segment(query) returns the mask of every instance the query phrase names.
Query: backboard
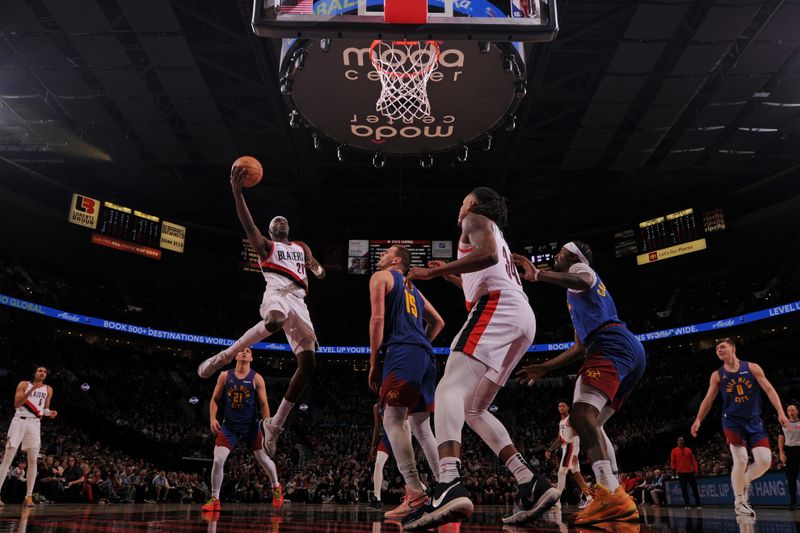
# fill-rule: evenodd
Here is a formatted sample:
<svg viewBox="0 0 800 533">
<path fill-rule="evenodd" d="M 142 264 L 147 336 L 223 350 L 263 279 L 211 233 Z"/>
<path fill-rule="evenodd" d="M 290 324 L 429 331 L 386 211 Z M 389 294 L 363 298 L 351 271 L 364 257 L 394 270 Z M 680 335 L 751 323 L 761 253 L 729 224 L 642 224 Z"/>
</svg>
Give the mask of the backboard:
<svg viewBox="0 0 800 533">
<path fill-rule="evenodd" d="M 428 0 L 428 14 L 426 23 L 405 24 L 387 23 L 385 17 L 384 0 L 255 0 L 252 24 L 256 34 L 263 37 L 284 38 L 406 39 L 473 40 L 514 42 L 548 42 L 554 39 L 558 30 L 556 0 Z"/>
</svg>

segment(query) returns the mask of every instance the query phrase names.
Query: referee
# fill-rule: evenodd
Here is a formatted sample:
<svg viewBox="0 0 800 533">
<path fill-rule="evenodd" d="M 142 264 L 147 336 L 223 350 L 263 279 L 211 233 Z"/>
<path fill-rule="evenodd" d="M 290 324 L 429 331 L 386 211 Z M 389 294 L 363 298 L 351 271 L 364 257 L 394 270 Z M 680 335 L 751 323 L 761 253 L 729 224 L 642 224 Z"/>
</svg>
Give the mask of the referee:
<svg viewBox="0 0 800 533">
<path fill-rule="evenodd" d="M 788 425 L 782 429 L 783 433 L 778 437 L 779 451 L 779 460 L 786 465 L 786 473 L 790 502 L 789 508 L 792 510 L 796 509 L 797 503 L 797 487 L 798 471 L 800 467 L 800 420 L 798 417 L 798 402 L 792 402 L 787 407 L 787 414 L 789 421 Z"/>
</svg>

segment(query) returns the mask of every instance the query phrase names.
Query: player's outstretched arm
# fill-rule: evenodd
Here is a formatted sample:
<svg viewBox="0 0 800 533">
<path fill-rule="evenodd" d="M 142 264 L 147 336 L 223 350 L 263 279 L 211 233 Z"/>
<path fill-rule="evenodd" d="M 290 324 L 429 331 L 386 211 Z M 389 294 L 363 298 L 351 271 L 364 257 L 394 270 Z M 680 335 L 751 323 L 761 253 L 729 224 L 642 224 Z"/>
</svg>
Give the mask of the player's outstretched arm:
<svg viewBox="0 0 800 533">
<path fill-rule="evenodd" d="M 781 401 L 777 392 L 771 384 L 760 365 L 754 363 L 750 363 L 750 370 L 776 410 L 779 422 L 784 428 L 788 423 L 788 419 L 784 412 Z"/>
<path fill-rule="evenodd" d="M 441 276 L 446 280 L 460 289 L 463 287 L 462 281 L 460 275 L 452 274 Z M 437 268 L 442 266 L 446 264 L 446 261 L 437 260 L 433 260 L 428 262 L 428 268 Z"/>
<path fill-rule="evenodd" d="M 547 271 L 538 269 L 533 264 L 528 258 L 518 254 L 512 254 L 515 265 L 522 269 L 522 279 L 531 282 L 547 282 L 564 288 L 583 291 L 591 288 L 593 283 L 592 276 L 588 272 L 572 273 Z"/>
<path fill-rule="evenodd" d="M 557 356 L 542 363 L 525 366 L 516 373 L 518 383 L 530 386 L 546 374 L 554 370 L 567 366 L 577 360 L 585 357 L 586 351 L 584 346 L 578 337 L 576 332 L 574 344 L 569 348 Z"/>
<path fill-rule="evenodd" d="M 719 375 L 716 371 L 711 374 L 709 384 L 709 388 L 705 397 L 702 401 L 695 419 L 691 427 L 691 433 L 693 437 L 697 436 L 701 423 L 707 415 L 711 408 L 719 390 L 720 379 Z"/>
<path fill-rule="evenodd" d="M 306 259 L 306 263 L 305 265 L 308 270 L 311 271 L 316 278 L 321 280 L 326 277 L 326 272 L 320 263 L 316 259 L 313 255 L 310 248 L 305 242 L 296 241 L 303 248 L 305 255 Z"/>
<path fill-rule="evenodd" d="M 446 263 L 434 268 L 426 268 L 414 267 L 408 272 L 407 280 L 425 280 L 440 276 L 457 275 L 479 271 L 498 263 L 499 259 L 491 221 L 482 215 L 468 214 L 462 221 L 462 232 L 470 244 L 474 246 L 473 251 L 460 259 Z"/>
<path fill-rule="evenodd" d="M 420 294 L 423 301 L 423 318 L 426 324 L 425 333 L 427 339 L 431 343 L 436 338 L 445 326 L 445 322 L 444 320 L 435 308 L 424 296 L 421 291 Z"/>
<path fill-rule="evenodd" d="M 264 237 L 254 222 L 244 199 L 242 188 L 242 181 L 247 175 L 247 167 L 232 167 L 230 179 L 237 215 L 247 236 L 249 242 L 261 259 L 267 258 L 272 247 L 272 241 Z"/>
<path fill-rule="evenodd" d="M 370 349 L 370 370 L 368 380 L 369 386 L 372 391 L 377 394 L 380 386 L 380 372 L 377 366 L 377 359 L 383 339 L 385 316 L 385 298 L 388 293 L 393 287 L 393 279 L 391 274 L 387 271 L 380 271 L 373 274 L 370 280 L 370 297 L 371 313 L 369 327 Z"/>
</svg>

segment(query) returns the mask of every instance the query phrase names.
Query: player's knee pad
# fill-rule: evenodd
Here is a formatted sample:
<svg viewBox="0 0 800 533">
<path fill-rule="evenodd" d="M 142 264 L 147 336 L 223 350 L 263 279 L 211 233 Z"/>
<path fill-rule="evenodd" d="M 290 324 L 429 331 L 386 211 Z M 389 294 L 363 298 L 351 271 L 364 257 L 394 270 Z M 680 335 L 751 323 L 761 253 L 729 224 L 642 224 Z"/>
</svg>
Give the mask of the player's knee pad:
<svg viewBox="0 0 800 533">
<path fill-rule="evenodd" d="M 274 312 L 270 312 L 264 322 L 265 327 L 269 333 L 273 333 L 283 328 L 287 317 L 282 314 Z"/>
</svg>

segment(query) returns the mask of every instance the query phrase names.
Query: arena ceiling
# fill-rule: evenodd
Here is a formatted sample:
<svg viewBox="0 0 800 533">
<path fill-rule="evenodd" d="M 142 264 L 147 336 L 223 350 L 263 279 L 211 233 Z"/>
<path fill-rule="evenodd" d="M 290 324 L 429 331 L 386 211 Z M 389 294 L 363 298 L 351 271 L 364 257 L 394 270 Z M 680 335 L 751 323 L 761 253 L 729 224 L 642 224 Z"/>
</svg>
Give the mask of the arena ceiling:
<svg viewBox="0 0 800 533">
<path fill-rule="evenodd" d="M 529 49 L 529 89 L 514 132 L 500 132 L 490 152 L 473 151 L 466 165 L 440 161 L 432 170 L 421 170 L 416 160 L 391 160 L 383 170 L 374 169 L 367 157 L 339 164 L 332 149 L 314 151 L 309 133 L 289 128 L 288 110 L 279 90 L 277 70 L 279 43 L 255 37 L 249 27 L 251 3 L 241 0 L 1 0 L 0 15 L 0 173 L 8 187 L 53 203 L 66 189 L 116 200 L 191 223 L 233 229 L 236 224 L 227 190 L 227 168 L 238 154 L 256 155 L 266 167 L 265 183 L 247 194 L 255 212 L 296 217 L 308 238 L 369 232 L 374 237 L 417 237 L 402 227 L 451 227 L 464 192 L 478 184 L 494 186 L 511 199 L 514 233 L 535 233 L 542 238 L 630 223 L 668 209 L 722 203 L 732 214 L 742 214 L 798 195 L 800 156 L 800 0 L 678 0 L 651 2 L 600 0 L 559 0 L 561 32 L 553 44 L 539 44 Z"/>
</svg>

